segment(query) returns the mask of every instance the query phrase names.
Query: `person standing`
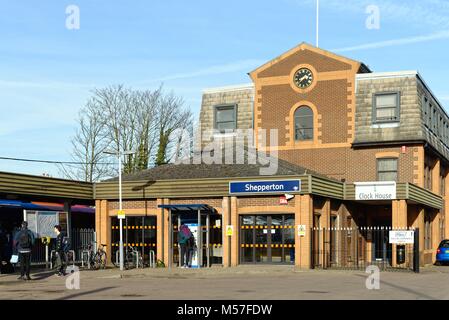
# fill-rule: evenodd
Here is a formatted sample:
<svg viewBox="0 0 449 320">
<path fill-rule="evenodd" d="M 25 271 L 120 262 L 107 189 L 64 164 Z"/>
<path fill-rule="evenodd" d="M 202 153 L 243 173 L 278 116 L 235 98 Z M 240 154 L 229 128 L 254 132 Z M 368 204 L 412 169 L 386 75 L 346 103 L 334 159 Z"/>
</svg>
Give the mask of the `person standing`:
<svg viewBox="0 0 449 320">
<path fill-rule="evenodd" d="M 18 280 L 31 280 L 30 273 L 31 258 L 32 248 L 34 244 L 35 239 L 34 235 L 28 228 L 28 224 L 26 221 L 22 221 L 21 230 L 17 233 L 15 237 L 15 241 L 16 251 L 18 252 L 20 265 L 21 274 Z"/>
<path fill-rule="evenodd" d="M 191 250 L 190 245 L 191 241 L 190 240 L 193 236 L 188 226 L 184 224 L 183 223 L 180 227 L 178 235 L 178 242 L 180 250 L 180 256 L 181 268 L 188 268 L 190 264 L 190 254 Z"/>
<path fill-rule="evenodd" d="M 65 276 L 66 255 L 65 240 L 66 234 L 62 231 L 62 227 L 59 225 L 54 225 L 54 230 L 56 234 L 57 235 L 55 244 L 56 258 L 57 259 L 56 264 L 57 271 L 56 275 L 61 276 Z"/>
<path fill-rule="evenodd" d="M 7 263 L 7 256 L 6 247 L 7 249 L 8 240 L 5 232 L 0 222 L 0 273 L 4 273 Z"/>
</svg>

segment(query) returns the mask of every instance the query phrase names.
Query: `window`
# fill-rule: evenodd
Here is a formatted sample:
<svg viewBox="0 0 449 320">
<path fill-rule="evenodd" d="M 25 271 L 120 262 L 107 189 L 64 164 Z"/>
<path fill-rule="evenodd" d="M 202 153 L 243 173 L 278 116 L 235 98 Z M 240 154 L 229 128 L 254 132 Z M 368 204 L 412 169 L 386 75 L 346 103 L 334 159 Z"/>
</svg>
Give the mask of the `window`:
<svg viewBox="0 0 449 320">
<path fill-rule="evenodd" d="M 398 122 L 399 120 L 400 93 L 383 93 L 374 95 L 373 110 L 373 122 Z"/>
<path fill-rule="evenodd" d="M 431 106 L 433 111 L 432 112 L 432 130 L 434 134 L 437 134 L 437 110 Z"/>
<path fill-rule="evenodd" d="M 394 158 L 380 158 L 382 159 L 377 159 L 377 163 L 378 181 L 397 181 L 398 175 L 398 159 Z"/>
<path fill-rule="evenodd" d="M 428 101 L 424 96 L 422 106 L 423 110 L 424 116 L 423 115 L 425 125 L 429 128 L 430 126 L 430 115 Z"/>
<path fill-rule="evenodd" d="M 222 132 L 229 131 L 229 130 L 233 131 L 237 129 L 237 120 L 236 122 L 237 114 L 237 105 L 225 105 L 221 106 L 215 106 L 215 121 L 214 128 Z"/>
<path fill-rule="evenodd" d="M 441 217 L 439 220 L 440 223 L 439 228 L 440 226 L 439 232 L 440 230 L 439 237 L 440 239 L 439 240 L 441 241 L 445 239 L 445 235 L 444 222 L 445 224 L 444 219 L 444 217 Z"/>
<path fill-rule="evenodd" d="M 424 188 L 430 190 L 432 190 L 432 163 L 431 159 L 427 156 L 425 157 L 424 170 Z"/>
<path fill-rule="evenodd" d="M 443 169 L 440 175 L 440 195 L 444 196 L 445 194 L 445 187 L 446 189 L 445 182 L 445 173 Z"/>
<path fill-rule="evenodd" d="M 296 110 L 294 115 L 295 127 L 295 140 L 300 141 L 313 140 L 313 112 L 311 108 L 307 106 L 301 106 Z"/>
<path fill-rule="evenodd" d="M 432 249 L 432 224 L 431 217 L 430 213 L 426 212 L 425 211 L 424 226 L 424 242 L 425 248 L 423 249 L 427 250 Z"/>
</svg>

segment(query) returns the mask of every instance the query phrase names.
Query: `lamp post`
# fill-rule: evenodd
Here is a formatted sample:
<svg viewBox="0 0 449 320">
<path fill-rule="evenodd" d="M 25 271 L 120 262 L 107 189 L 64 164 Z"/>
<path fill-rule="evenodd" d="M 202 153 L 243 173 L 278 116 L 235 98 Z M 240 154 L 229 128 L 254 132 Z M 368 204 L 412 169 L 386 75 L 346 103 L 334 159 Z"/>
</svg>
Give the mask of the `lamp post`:
<svg viewBox="0 0 449 320">
<path fill-rule="evenodd" d="M 136 152 L 130 151 L 117 152 L 113 151 L 106 151 L 103 153 L 107 154 L 116 155 L 118 158 L 119 181 L 119 223 L 120 233 L 119 248 L 120 270 L 123 271 L 124 269 L 124 256 L 123 235 L 123 222 L 124 216 L 122 216 L 123 211 L 122 206 L 122 156 L 127 155 L 131 155 L 135 153 Z"/>
</svg>

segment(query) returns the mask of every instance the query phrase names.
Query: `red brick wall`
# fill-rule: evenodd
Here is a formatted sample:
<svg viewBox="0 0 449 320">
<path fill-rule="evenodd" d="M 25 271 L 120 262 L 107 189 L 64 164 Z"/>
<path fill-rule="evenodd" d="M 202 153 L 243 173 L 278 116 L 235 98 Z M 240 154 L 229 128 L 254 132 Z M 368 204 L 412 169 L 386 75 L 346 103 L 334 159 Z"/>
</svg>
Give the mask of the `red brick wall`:
<svg viewBox="0 0 449 320">
<path fill-rule="evenodd" d="M 145 209 L 145 201 L 133 201 L 125 200 L 122 202 L 122 206 L 124 210 L 127 209 Z M 148 200 L 146 205 L 147 209 L 156 209 L 157 205 L 156 200 Z M 119 209 L 119 202 L 117 201 L 110 201 L 108 202 L 109 208 L 109 210 Z"/>
<path fill-rule="evenodd" d="M 263 129 L 279 129 L 279 145 L 284 147 L 287 143 L 286 135 L 287 133 L 286 127 L 290 123 L 285 119 L 289 117 L 292 107 L 300 101 L 307 101 L 317 106 L 318 112 L 315 116 L 321 116 L 321 128 L 318 134 L 319 139 L 324 143 L 343 143 L 348 141 L 348 127 L 350 122 L 347 108 L 351 94 L 348 90 L 350 84 L 345 80 L 337 80 L 319 81 L 313 90 L 307 93 L 302 94 L 294 91 L 289 84 L 281 85 L 277 85 L 263 86 L 259 93 L 262 98 L 262 111 L 259 117 Z"/>
<path fill-rule="evenodd" d="M 399 181 L 404 182 L 413 182 L 413 148 L 408 148 L 407 153 L 402 155 L 400 147 L 361 149 L 354 150 L 346 147 L 340 148 L 311 149 L 279 151 L 279 157 L 288 161 L 305 167 L 331 177 L 338 179 L 346 178 L 346 182 L 365 181 L 375 181 L 377 178 L 377 168 L 376 153 L 387 152 L 395 152 L 399 153 L 398 165 Z"/>
<path fill-rule="evenodd" d="M 280 196 L 260 196 L 258 197 L 241 197 L 237 199 L 239 208 L 244 207 L 265 206 L 280 206 Z M 293 206 L 294 208 L 295 203 L 295 199 L 293 199 L 288 202 L 288 206 Z"/>
<path fill-rule="evenodd" d="M 269 77 L 273 77 L 287 75 L 290 73 L 291 69 L 298 65 L 299 63 L 304 62 L 314 65 L 318 72 L 326 72 L 344 70 L 351 70 L 351 65 L 345 63 L 319 54 L 306 49 L 295 53 L 284 59 L 278 62 L 272 66 L 261 72 L 259 75 L 260 78 Z"/>
</svg>

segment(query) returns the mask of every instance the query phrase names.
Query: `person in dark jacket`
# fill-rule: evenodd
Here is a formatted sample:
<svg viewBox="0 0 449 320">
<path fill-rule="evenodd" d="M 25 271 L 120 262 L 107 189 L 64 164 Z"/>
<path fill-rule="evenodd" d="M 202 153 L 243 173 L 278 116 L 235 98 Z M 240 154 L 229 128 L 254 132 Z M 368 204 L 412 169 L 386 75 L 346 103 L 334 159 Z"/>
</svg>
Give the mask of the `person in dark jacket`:
<svg viewBox="0 0 449 320">
<path fill-rule="evenodd" d="M 193 235 L 191 231 L 187 225 L 183 224 L 180 227 L 178 235 L 178 240 L 180 251 L 180 260 L 181 268 L 188 268 L 190 265 L 191 242 L 191 237 L 192 239 Z"/>
<path fill-rule="evenodd" d="M 21 230 L 16 233 L 14 242 L 16 251 L 19 256 L 21 275 L 18 279 L 21 280 L 31 280 L 30 273 L 31 258 L 32 248 L 34 244 L 35 240 L 34 234 L 28 228 L 28 224 L 26 221 L 22 221 Z"/>
<path fill-rule="evenodd" d="M 56 275 L 61 276 L 65 276 L 66 258 L 66 256 L 64 240 L 66 236 L 64 232 L 62 231 L 62 227 L 59 225 L 55 225 L 54 230 L 57 236 L 56 239 L 55 243 L 56 259 L 56 265 L 57 271 Z"/>
<path fill-rule="evenodd" d="M 4 269 L 7 264 L 7 255 L 6 257 L 7 251 L 8 240 L 6 234 L 6 233 L 1 224 L 0 222 L 0 273 L 4 273 Z"/>
</svg>

